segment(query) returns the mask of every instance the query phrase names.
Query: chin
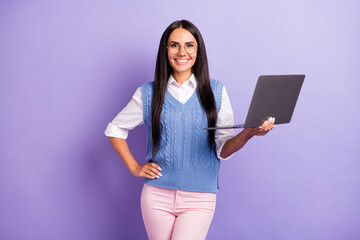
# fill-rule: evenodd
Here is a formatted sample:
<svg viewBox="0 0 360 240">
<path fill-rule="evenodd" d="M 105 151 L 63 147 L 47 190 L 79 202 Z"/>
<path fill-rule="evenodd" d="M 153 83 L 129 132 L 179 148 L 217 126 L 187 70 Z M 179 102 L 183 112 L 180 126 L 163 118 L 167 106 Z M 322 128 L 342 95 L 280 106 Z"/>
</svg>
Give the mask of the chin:
<svg viewBox="0 0 360 240">
<path fill-rule="evenodd" d="M 171 64 L 174 71 L 179 72 L 179 73 L 182 72 L 192 71 L 192 66 L 194 65 L 188 64 L 182 66 L 175 63 L 174 63 L 172 64 Z"/>
</svg>

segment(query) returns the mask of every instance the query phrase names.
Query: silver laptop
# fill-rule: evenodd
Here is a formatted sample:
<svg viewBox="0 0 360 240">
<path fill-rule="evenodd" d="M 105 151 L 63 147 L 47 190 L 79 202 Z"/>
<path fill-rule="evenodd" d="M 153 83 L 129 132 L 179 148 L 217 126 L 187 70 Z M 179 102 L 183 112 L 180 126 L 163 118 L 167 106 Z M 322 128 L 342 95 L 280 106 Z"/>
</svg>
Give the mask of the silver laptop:
<svg viewBox="0 0 360 240">
<path fill-rule="evenodd" d="M 289 123 L 291 120 L 294 110 L 305 76 L 306 75 L 261 75 L 258 79 L 247 115 L 245 123 L 231 126 L 219 126 L 204 128 L 207 130 L 226 129 L 233 128 L 248 128 L 261 126 L 264 121 L 269 117 L 275 117 L 275 125 Z"/>
</svg>

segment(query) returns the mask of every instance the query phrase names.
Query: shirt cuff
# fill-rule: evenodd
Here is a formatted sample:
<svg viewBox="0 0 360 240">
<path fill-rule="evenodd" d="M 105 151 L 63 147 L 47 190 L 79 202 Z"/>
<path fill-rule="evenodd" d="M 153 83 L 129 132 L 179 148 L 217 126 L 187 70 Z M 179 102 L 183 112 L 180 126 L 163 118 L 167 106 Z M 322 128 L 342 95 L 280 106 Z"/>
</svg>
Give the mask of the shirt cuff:
<svg viewBox="0 0 360 240">
<path fill-rule="evenodd" d="M 128 130 L 121 128 L 117 127 L 117 126 L 110 123 L 109 123 L 105 131 L 105 135 L 108 137 L 114 137 L 123 139 L 127 139 L 128 135 Z"/>
<path fill-rule="evenodd" d="M 229 137 L 221 139 L 220 139 L 215 142 L 217 142 L 216 146 L 217 145 L 216 149 L 217 157 L 222 160 L 227 160 L 231 158 L 234 154 L 234 153 L 229 156 L 226 158 L 222 158 L 220 155 L 223 148 L 223 147 L 228 140 L 232 138 L 233 137 Z"/>
</svg>

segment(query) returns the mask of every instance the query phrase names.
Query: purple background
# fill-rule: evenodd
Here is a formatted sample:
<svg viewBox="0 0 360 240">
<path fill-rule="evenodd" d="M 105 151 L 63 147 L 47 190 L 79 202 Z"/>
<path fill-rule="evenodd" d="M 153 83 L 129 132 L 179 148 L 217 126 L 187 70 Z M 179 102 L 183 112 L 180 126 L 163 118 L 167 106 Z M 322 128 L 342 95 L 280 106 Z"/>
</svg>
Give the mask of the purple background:
<svg viewBox="0 0 360 240">
<path fill-rule="evenodd" d="M 126 104 L 140 84 L 152 80 L 158 44 L 163 31 L 173 20 L 188 19 L 198 26 L 206 42 L 211 77 L 225 82 L 234 110 L 236 123 L 244 120 L 257 78 L 261 74 L 305 73 L 306 77 L 291 124 L 278 126 L 268 136 L 254 138 L 230 160 L 222 163 L 217 208 L 208 236 L 209 240 L 222 239 L 262 240 L 266 239 L 317 240 L 360 239 L 360 132 L 358 128 L 360 117 L 359 105 L 360 27 L 360 2 L 356 0 L 332 1 L 272 1 L 190 1 L 20 1 L 0 0 L 0 239 L 11 240 L 84 240 L 147 239 L 139 205 L 142 179 L 133 177 L 116 154 L 104 133 L 106 126 Z M 131 150 L 139 162 L 144 163 L 146 130 L 143 125 L 131 131 L 128 140 Z"/>
</svg>

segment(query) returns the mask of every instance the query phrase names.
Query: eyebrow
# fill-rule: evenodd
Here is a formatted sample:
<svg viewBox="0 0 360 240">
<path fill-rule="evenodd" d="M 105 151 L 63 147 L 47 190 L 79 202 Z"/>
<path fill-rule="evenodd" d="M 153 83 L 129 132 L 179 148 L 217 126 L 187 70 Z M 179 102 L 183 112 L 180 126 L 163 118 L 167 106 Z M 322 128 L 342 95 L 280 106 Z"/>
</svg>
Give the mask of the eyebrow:
<svg viewBox="0 0 360 240">
<path fill-rule="evenodd" d="M 179 42 L 174 41 L 170 41 L 170 43 L 175 43 L 179 44 Z M 187 42 L 184 44 L 193 43 L 195 44 L 195 42 L 191 41 L 189 42 Z"/>
</svg>

